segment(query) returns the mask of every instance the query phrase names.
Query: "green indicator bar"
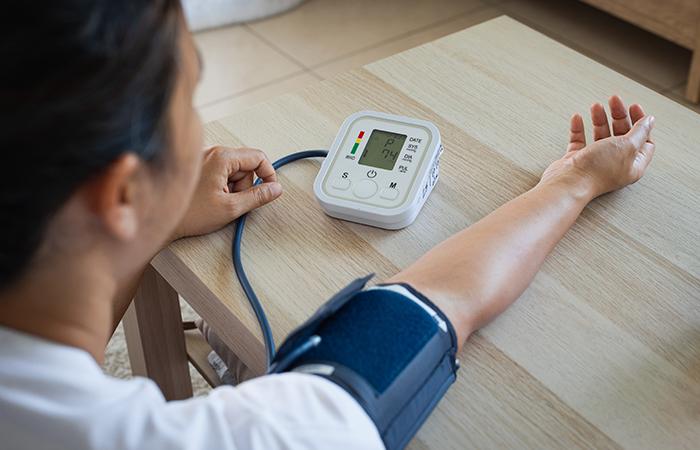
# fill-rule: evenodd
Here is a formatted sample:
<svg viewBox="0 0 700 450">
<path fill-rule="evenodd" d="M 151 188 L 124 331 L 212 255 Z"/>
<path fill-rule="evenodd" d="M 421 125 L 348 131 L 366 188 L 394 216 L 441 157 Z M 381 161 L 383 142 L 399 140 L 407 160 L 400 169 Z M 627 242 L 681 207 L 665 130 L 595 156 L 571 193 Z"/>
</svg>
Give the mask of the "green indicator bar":
<svg viewBox="0 0 700 450">
<path fill-rule="evenodd" d="M 351 155 L 354 155 L 356 152 L 359 145 L 359 142 L 356 142 L 352 148 L 351 153 Z"/>
</svg>

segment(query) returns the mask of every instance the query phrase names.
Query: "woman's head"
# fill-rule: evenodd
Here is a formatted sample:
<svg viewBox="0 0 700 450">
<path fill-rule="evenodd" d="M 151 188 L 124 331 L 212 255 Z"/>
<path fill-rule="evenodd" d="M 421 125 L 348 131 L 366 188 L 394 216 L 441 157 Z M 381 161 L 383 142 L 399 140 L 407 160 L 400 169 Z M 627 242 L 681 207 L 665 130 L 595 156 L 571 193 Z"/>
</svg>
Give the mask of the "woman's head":
<svg viewBox="0 0 700 450">
<path fill-rule="evenodd" d="M 4 63 L 0 75 L 0 144 L 2 171 L 0 182 L 0 289 L 9 285 L 49 255 L 72 256 L 99 246 L 114 252 L 116 269 L 120 257 L 135 265 L 159 247 L 182 215 L 198 175 L 201 144 L 201 126 L 192 106 L 192 96 L 199 74 L 195 48 L 184 24 L 178 0 L 73 0 L 50 2 L 12 2 L 5 6 L 0 34 L 0 57 Z"/>
</svg>

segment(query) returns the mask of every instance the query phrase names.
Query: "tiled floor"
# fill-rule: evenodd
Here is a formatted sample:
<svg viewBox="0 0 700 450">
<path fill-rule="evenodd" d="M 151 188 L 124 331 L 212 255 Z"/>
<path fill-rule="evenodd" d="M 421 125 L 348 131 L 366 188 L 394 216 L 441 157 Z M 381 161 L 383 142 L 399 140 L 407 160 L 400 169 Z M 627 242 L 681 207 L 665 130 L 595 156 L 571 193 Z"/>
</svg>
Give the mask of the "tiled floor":
<svg viewBox="0 0 700 450">
<path fill-rule="evenodd" d="M 196 97 L 196 103 L 205 121 L 211 121 L 243 110 L 259 102 L 342 72 L 421 44 L 503 14 L 509 15 L 524 23 L 630 77 L 684 104 L 683 92 L 691 55 L 689 51 L 575 0 L 309 0 L 293 11 L 261 21 L 196 33 L 196 40 L 202 51 L 205 63 L 205 75 Z M 687 105 L 699 111 L 698 105 Z"/>
</svg>

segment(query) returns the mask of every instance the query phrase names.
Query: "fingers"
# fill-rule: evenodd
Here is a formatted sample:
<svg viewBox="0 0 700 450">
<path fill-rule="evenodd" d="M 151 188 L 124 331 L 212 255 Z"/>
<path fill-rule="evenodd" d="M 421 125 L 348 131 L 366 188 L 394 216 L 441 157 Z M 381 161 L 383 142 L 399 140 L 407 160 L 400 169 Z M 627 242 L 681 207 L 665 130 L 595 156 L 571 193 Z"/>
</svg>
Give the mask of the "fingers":
<svg viewBox="0 0 700 450">
<path fill-rule="evenodd" d="M 608 100 L 612 122 L 612 132 L 604 106 L 599 103 L 592 104 L 590 112 L 593 125 L 593 134 L 594 140 L 604 139 L 612 135 L 619 136 L 627 134 L 632 129 L 632 125 L 636 123 L 646 115 L 641 106 L 637 104 L 632 105 L 629 109 L 629 114 L 625 107 L 624 103 L 619 96 L 615 95 Z"/>
<path fill-rule="evenodd" d="M 624 104 L 620 97 L 616 95 L 609 98 L 609 106 L 612 119 L 612 125 L 613 135 L 617 136 L 626 134 L 630 130 L 632 125 Z"/>
<path fill-rule="evenodd" d="M 267 156 L 261 150 L 253 150 L 254 157 L 253 155 L 250 160 L 246 159 L 242 162 L 251 164 L 248 166 L 242 164 L 240 170 L 253 170 L 258 177 L 265 183 L 276 182 L 277 180 L 276 172 Z"/>
<path fill-rule="evenodd" d="M 584 125 L 583 119 L 580 114 L 575 114 L 571 117 L 570 124 L 570 132 L 569 143 L 567 148 L 567 152 L 580 150 L 586 146 L 586 141 Z"/>
<path fill-rule="evenodd" d="M 226 160 L 229 172 L 229 177 L 234 182 L 238 180 L 236 176 L 239 172 L 253 172 L 265 182 L 272 182 L 277 181 L 276 173 L 271 163 L 264 152 L 256 149 L 248 148 L 238 148 L 234 149 L 228 148 L 221 148 L 222 155 Z"/>
<path fill-rule="evenodd" d="M 238 217 L 254 209 L 271 202 L 282 194 L 282 187 L 277 181 L 275 170 L 264 152 L 250 148 L 239 148 L 235 149 L 226 149 L 229 166 L 229 189 L 233 192 L 229 198 L 234 216 Z M 254 185 L 254 173 L 263 181 L 258 185 Z"/>
<path fill-rule="evenodd" d="M 611 136 L 610 129 L 606 112 L 602 104 L 596 103 L 591 106 L 590 112 L 593 125 L 593 136 L 595 141 L 606 138 Z"/>
<path fill-rule="evenodd" d="M 229 192 L 237 192 L 242 191 L 248 189 L 252 187 L 254 183 L 254 172 L 239 172 L 229 179 Z"/>
<path fill-rule="evenodd" d="M 637 122 L 645 116 L 645 112 L 639 104 L 634 104 L 630 106 L 630 113 L 631 119 L 633 124 Z"/>
<path fill-rule="evenodd" d="M 653 146 L 650 142 L 647 142 L 655 121 L 654 116 L 646 116 L 637 121 L 629 132 L 625 135 L 629 141 L 634 147 L 635 149 L 642 150 L 645 143 L 649 143 Z"/>
<path fill-rule="evenodd" d="M 279 197 L 282 193 L 282 186 L 277 182 L 265 182 L 249 189 L 231 194 L 228 194 L 232 212 L 234 219 L 254 209 L 269 203 Z"/>
</svg>

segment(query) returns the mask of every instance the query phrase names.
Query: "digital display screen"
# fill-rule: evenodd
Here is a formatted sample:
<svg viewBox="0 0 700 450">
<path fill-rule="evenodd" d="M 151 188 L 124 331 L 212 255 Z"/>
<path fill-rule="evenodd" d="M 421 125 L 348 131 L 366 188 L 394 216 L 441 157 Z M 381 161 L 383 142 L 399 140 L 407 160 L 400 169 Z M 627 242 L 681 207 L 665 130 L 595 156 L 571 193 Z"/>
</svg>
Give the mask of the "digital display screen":
<svg viewBox="0 0 700 450">
<path fill-rule="evenodd" d="M 374 129 L 370 136 L 359 160 L 359 164 L 370 166 L 387 170 L 392 170 L 394 167 L 407 136 L 405 135 Z"/>
</svg>

